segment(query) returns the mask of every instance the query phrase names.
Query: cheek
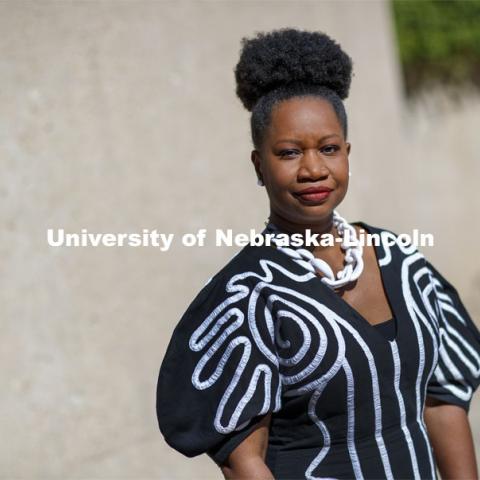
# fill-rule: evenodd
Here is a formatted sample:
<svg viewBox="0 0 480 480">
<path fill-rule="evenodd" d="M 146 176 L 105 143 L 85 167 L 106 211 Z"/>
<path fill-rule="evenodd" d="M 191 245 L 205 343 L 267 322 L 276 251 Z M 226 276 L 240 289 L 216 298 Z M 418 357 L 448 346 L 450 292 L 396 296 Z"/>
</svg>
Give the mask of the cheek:
<svg viewBox="0 0 480 480">
<path fill-rule="evenodd" d="M 281 164 L 274 168 L 269 169 L 269 177 L 271 186 L 275 191 L 284 189 L 294 182 L 296 178 L 296 170 L 289 164 Z"/>
<path fill-rule="evenodd" d="M 335 176 L 339 181 L 348 181 L 348 179 L 349 163 L 347 158 L 340 160 L 336 162 L 332 162 L 330 170 Z"/>
</svg>

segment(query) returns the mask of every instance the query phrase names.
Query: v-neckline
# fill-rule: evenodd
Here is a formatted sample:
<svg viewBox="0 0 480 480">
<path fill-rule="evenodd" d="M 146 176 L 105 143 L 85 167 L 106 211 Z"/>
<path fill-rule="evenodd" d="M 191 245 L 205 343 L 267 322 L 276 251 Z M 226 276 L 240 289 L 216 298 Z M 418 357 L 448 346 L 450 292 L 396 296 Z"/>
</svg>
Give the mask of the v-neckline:
<svg viewBox="0 0 480 480">
<path fill-rule="evenodd" d="M 350 313 L 351 316 L 357 319 L 359 324 L 364 326 L 366 331 L 370 331 L 375 337 L 375 335 L 383 341 L 392 344 L 397 342 L 399 335 L 399 326 L 398 317 L 394 307 L 394 303 L 390 294 L 390 289 L 388 283 L 388 276 L 386 271 L 379 265 L 380 245 L 376 246 L 374 241 L 373 245 L 376 262 L 379 270 L 382 286 L 392 314 L 392 318 L 379 323 L 384 323 L 389 320 L 393 319 L 395 327 L 395 335 L 393 339 L 386 338 L 375 326 L 379 324 L 372 324 L 357 310 L 335 292 L 327 285 L 321 281 L 321 277 L 315 275 L 315 278 L 325 290 L 329 292 L 346 313 Z M 355 222 L 351 222 L 350 225 L 358 225 L 365 230 L 367 234 L 378 233 L 381 242 L 380 232 L 375 232 L 376 229 L 360 221 Z"/>
</svg>

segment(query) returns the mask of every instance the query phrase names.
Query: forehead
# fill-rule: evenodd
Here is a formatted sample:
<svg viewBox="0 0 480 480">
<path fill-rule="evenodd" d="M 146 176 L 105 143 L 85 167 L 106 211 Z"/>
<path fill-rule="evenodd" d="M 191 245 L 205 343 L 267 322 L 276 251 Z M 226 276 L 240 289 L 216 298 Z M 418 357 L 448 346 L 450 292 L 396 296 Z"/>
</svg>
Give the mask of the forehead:
<svg viewBox="0 0 480 480">
<path fill-rule="evenodd" d="M 328 100 L 318 97 L 295 97 L 281 102 L 275 106 L 272 110 L 271 120 L 269 128 L 269 136 L 275 137 L 286 134 L 302 136 L 305 135 L 324 135 L 327 133 L 336 133 L 341 134 L 341 126 L 336 114 L 332 106 Z"/>
</svg>

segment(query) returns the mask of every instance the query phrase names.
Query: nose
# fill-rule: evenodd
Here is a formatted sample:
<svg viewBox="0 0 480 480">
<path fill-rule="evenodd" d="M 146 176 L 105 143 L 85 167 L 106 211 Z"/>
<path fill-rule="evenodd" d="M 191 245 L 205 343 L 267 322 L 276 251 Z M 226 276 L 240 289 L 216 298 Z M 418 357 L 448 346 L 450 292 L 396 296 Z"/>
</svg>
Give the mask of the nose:
<svg viewBox="0 0 480 480">
<path fill-rule="evenodd" d="M 316 181 L 328 177 L 329 171 L 325 162 L 317 148 L 313 148 L 304 150 L 298 172 L 298 181 Z"/>
</svg>

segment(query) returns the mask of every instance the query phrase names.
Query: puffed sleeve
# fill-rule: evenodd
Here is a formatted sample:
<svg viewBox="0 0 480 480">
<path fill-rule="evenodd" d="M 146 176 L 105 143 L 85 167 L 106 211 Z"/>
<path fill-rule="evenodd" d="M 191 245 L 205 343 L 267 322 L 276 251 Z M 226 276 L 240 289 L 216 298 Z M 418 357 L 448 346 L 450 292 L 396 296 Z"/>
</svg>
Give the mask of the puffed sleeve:
<svg viewBox="0 0 480 480">
<path fill-rule="evenodd" d="M 281 382 L 275 345 L 272 318 L 262 296 L 256 294 L 251 279 L 239 275 L 229 278 L 219 273 L 206 284 L 187 309 L 174 330 L 161 365 L 157 385 L 156 409 L 159 427 L 167 443 L 176 450 L 189 457 L 206 453 L 219 465 L 224 463 L 230 453 L 255 427 L 266 414 L 278 411 L 281 407 Z"/>
<path fill-rule="evenodd" d="M 431 272 L 437 306 L 436 310 L 440 336 L 438 362 L 427 386 L 427 395 L 444 402 L 457 405 L 465 409 L 468 414 L 472 397 L 480 383 L 480 332 L 465 308 L 456 289 L 427 261 L 427 265 Z"/>
</svg>

